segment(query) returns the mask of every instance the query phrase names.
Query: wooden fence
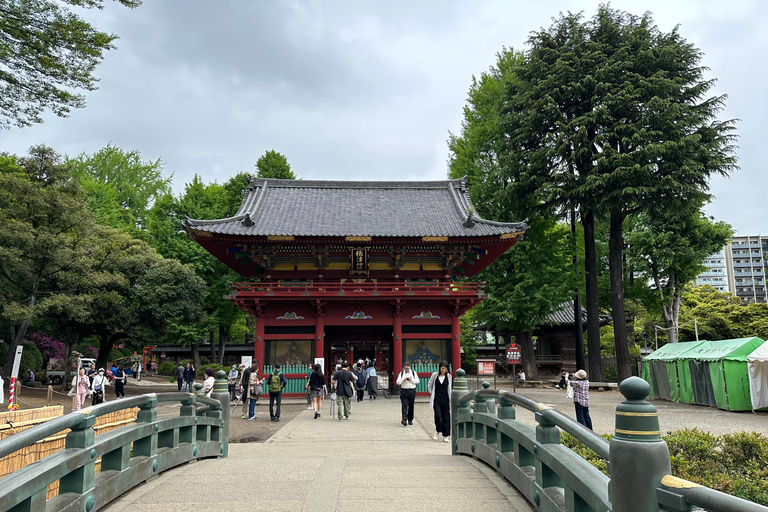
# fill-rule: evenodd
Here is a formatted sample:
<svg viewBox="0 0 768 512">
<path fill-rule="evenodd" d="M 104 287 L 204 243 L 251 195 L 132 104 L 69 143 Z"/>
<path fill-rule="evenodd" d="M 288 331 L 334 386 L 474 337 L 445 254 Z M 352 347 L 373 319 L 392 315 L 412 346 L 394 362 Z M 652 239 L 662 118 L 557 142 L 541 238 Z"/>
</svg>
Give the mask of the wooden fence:
<svg viewBox="0 0 768 512">
<path fill-rule="evenodd" d="M 0 478 L 41 459 L 64 448 L 66 435 L 70 430 L 65 430 L 5 457 L 0 460 Z M 11 411 L 0 412 L 0 440 L 12 435 L 49 420 L 64 415 L 62 405 L 48 407 Z M 132 408 L 118 411 L 98 417 L 93 427 L 96 436 L 135 422 L 138 408 Z M 58 494 L 59 481 L 48 486 L 47 495 L 48 499 Z M 101 462 L 99 458 L 96 462 L 96 473 L 100 471 Z"/>
</svg>

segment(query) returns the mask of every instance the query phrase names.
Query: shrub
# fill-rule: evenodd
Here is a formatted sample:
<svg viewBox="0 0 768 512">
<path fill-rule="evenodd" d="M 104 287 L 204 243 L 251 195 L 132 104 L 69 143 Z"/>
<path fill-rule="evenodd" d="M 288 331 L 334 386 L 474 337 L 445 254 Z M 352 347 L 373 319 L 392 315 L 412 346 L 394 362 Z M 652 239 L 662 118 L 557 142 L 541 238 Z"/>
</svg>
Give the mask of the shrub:
<svg viewBox="0 0 768 512">
<path fill-rule="evenodd" d="M 177 364 L 171 361 L 167 361 L 159 365 L 157 369 L 157 374 L 165 376 L 172 376 L 177 368 Z"/>
<path fill-rule="evenodd" d="M 618 382 L 618 370 L 616 365 L 608 365 L 603 368 L 603 377 L 606 382 Z"/>
</svg>

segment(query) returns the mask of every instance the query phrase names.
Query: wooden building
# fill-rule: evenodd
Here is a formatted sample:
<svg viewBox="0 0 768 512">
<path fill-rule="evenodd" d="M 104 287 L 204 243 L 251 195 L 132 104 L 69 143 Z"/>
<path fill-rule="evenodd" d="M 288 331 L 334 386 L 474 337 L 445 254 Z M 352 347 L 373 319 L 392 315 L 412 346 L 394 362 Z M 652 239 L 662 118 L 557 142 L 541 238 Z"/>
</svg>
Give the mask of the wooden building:
<svg viewBox="0 0 768 512">
<path fill-rule="evenodd" d="M 380 375 L 396 376 L 404 361 L 433 365 L 443 359 L 450 362 L 454 370 L 461 366 L 459 317 L 483 299 L 482 284 L 475 282 L 456 282 L 456 278 L 474 276 L 512 246 L 526 230 L 525 223 L 498 223 L 479 218 L 471 205 L 464 180 L 405 182 L 374 182 L 252 179 L 244 194 L 243 203 L 234 217 L 215 220 L 185 220 L 184 229 L 204 248 L 247 279 L 234 284 L 227 298 L 256 318 L 254 356 L 262 370 L 277 363 L 294 367 L 322 360 L 327 373 L 338 360 L 374 359 Z"/>
</svg>

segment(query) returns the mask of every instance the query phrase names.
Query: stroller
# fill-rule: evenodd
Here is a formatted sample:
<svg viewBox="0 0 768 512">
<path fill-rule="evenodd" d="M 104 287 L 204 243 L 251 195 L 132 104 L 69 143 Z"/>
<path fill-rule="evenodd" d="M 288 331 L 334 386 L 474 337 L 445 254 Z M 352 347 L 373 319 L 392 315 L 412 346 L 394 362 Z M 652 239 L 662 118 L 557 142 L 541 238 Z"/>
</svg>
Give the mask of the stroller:
<svg viewBox="0 0 768 512">
<path fill-rule="evenodd" d="M 98 389 L 100 390 L 95 390 L 93 391 L 92 404 L 94 406 L 104 402 L 103 389 Z"/>
</svg>

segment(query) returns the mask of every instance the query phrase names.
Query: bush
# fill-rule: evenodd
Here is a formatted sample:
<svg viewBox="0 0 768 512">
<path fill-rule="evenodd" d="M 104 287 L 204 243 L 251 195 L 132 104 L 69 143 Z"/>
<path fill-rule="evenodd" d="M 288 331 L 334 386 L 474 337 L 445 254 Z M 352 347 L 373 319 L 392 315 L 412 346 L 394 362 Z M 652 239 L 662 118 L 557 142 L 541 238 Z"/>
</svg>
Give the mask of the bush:
<svg viewBox="0 0 768 512">
<path fill-rule="evenodd" d="M 157 374 L 165 376 L 172 376 L 174 373 L 178 365 L 171 361 L 167 361 L 159 365 L 157 369 Z"/>
<path fill-rule="evenodd" d="M 40 371 L 43 366 L 43 361 L 41 352 L 34 343 L 28 342 L 22 344 L 23 348 L 19 370 L 19 374 L 17 378 L 22 379 L 30 369 L 35 372 Z M 0 345 L 0 360 L 5 361 L 6 359 L 10 344 L 4 343 Z M 7 381 L 10 382 L 10 377 L 6 376 Z"/>
<path fill-rule="evenodd" d="M 673 475 L 738 497 L 764 505 L 768 505 L 768 438 L 758 433 L 740 433 L 718 436 L 694 428 L 670 432 L 663 437 L 669 447 Z M 606 462 L 572 436 L 564 432 L 561 435 L 561 443 L 566 446 L 606 474 Z M 609 441 L 612 435 L 603 435 Z"/>
<path fill-rule="evenodd" d="M 609 382 L 618 382 L 618 370 L 616 365 L 608 365 L 603 368 L 603 375 L 604 381 Z"/>
</svg>

